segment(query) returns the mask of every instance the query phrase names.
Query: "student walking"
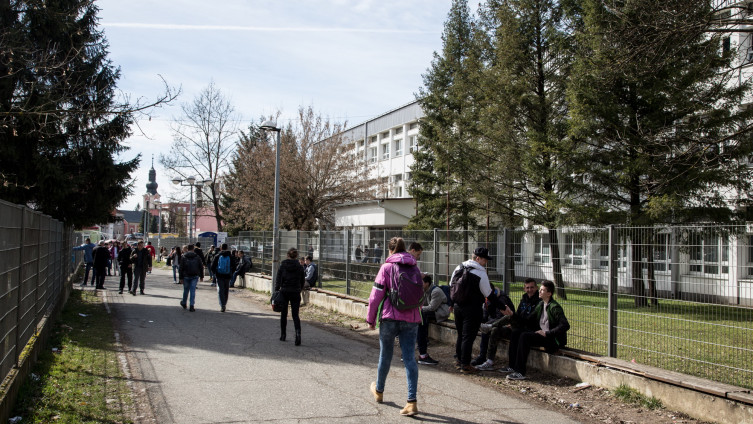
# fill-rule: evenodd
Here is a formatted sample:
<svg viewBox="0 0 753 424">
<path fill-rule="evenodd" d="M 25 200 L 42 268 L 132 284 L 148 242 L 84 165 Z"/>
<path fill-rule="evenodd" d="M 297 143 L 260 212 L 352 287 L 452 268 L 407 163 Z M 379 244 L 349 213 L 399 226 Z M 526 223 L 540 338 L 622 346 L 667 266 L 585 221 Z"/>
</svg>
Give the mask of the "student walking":
<svg viewBox="0 0 753 424">
<path fill-rule="evenodd" d="M 110 259 L 110 252 L 104 241 L 100 241 L 98 246 L 93 249 L 93 263 L 95 271 L 96 289 L 104 289 L 104 284 L 108 262 Z"/>
<path fill-rule="evenodd" d="M 133 277 L 133 272 L 131 259 L 132 249 L 126 242 L 123 248 L 119 251 L 117 259 L 120 267 L 120 275 L 119 294 L 122 294 L 127 277 L 128 290 L 130 294 L 132 289 Z"/>
<path fill-rule="evenodd" d="M 141 294 L 144 295 L 145 283 L 145 279 L 147 272 L 151 272 L 152 264 L 150 252 L 144 246 L 144 241 L 138 241 L 136 250 L 132 253 L 131 258 L 134 270 L 134 282 L 131 294 L 135 296 L 136 295 L 137 285 Z"/>
<path fill-rule="evenodd" d="M 86 286 L 88 279 L 90 270 L 92 269 L 94 264 L 93 259 L 93 249 L 97 246 L 91 242 L 91 239 L 87 237 L 85 240 L 85 243 L 72 249 L 74 251 L 84 251 L 85 274 L 83 282 L 82 281 L 81 286 Z M 94 285 L 94 276 L 92 276 L 92 285 Z"/>
<path fill-rule="evenodd" d="M 217 287 L 219 302 L 221 308 L 221 312 L 225 312 L 228 299 L 229 287 L 232 269 L 231 264 L 231 253 L 228 249 L 228 244 L 222 243 L 220 252 L 213 255 L 212 261 L 210 265 L 210 269 L 216 283 Z"/>
<path fill-rule="evenodd" d="M 203 273 L 203 260 L 194 251 L 195 246 L 189 244 L 187 247 L 187 252 L 183 255 L 180 266 L 180 276 L 184 287 L 182 299 L 180 304 L 185 310 L 187 306 L 186 301 L 190 300 L 190 305 L 189 312 L 195 312 L 195 293 L 197 284 L 200 277 Z"/>
<path fill-rule="evenodd" d="M 286 341 L 286 334 L 288 303 L 290 304 L 291 313 L 295 330 L 295 346 L 301 345 L 301 327 L 299 315 L 299 311 L 301 300 L 301 292 L 304 286 L 305 280 L 304 271 L 297 259 L 299 251 L 295 248 L 290 248 L 287 252 L 287 258 L 282 261 L 276 276 L 275 287 L 275 291 L 281 291 L 283 306 L 280 319 L 281 341 Z"/>
<path fill-rule="evenodd" d="M 173 272 L 174 284 L 181 284 L 178 277 L 180 264 L 182 257 L 182 250 L 181 246 L 175 246 L 172 251 L 168 257 L 172 267 Z"/>
<path fill-rule="evenodd" d="M 417 398 L 418 368 L 414 354 L 417 339 L 418 327 L 421 320 L 420 308 L 423 303 L 424 290 L 420 271 L 415 258 L 406 251 L 403 239 L 399 237 L 393 237 L 388 244 L 389 255 L 377 274 L 369 299 L 367 322 L 371 330 L 379 324 L 380 351 L 376 381 L 371 383 L 370 390 L 377 403 L 382 403 L 386 380 L 390 369 L 396 336 L 399 340 L 407 379 L 408 393 L 406 406 L 400 411 L 400 415 L 411 416 L 418 414 Z"/>
</svg>

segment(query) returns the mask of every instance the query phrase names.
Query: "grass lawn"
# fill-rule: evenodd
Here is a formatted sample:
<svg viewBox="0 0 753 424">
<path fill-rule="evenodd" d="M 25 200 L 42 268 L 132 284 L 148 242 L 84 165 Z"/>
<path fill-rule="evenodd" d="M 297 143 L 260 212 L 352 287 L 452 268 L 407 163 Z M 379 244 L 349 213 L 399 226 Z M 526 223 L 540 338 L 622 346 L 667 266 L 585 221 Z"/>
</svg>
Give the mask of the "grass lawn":
<svg viewBox="0 0 753 424">
<path fill-rule="evenodd" d="M 747 388 L 753 388 L 753 309 L 728 305 L 713 305 L 687 301 L 660 299 L 656 307 L 635 307 L 633 296 L 620 294 L 618 298 L 617 315 L 617 358 Z M 568 336 L 568 346 L 595 354 L 608 355 L 608 300 L 605 292 L 567 288 L 567 300 L 560 300 L 571 326 Z M 350 281 L 350 295 L 367 299 L 374 282 Z M 345 280 L 323 281 L 323 289 L 345 293 Z M 523 292 L 523 286 L 520 282 L 512 284 L 510 296 L 516 306 Z M 498 287 L 502 287 L 502 283 L 495 283 Z M 447 284 L 444 280 L 438 284 Z"/>
<path fill-rule="evenodd" d="M 41 354 L 32 374 L 23 385 L 12 416 L 22 416 L 22 423 L 131 423 L 130 412 L 133 404 L 130 390 L 120 369 L 115 344 L 113 326 L 101 300 L 93 291 L 73 290 L 59 320 L 55 323 L 48 345 Z"/>
</svg>

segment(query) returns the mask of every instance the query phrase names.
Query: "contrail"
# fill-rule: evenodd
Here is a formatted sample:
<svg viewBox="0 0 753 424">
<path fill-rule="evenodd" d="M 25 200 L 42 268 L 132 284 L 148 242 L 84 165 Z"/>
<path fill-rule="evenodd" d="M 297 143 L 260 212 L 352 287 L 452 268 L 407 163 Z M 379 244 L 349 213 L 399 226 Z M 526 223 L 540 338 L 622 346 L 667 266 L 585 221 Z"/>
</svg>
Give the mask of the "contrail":
<svg viewBox="0 0 753 424">
<path fill-rule="evenodd" d="M 435 34 L 439 32 L 435 31 L 411 30 L 391 29 L 364 28 L 320 27 L 264 27 L 242 26 L 212 25 L 163 24 L 134 23 L 126 22 L 113 22 L 111 23 L 102 23 L 103 26 L 117 28 L 130 28 L 164 30 L 183 30 L 214 31 L 238 31 L 261 32 L 320 32 L 363 33 L 381 33 L 404 34 Z"/>
</svg>

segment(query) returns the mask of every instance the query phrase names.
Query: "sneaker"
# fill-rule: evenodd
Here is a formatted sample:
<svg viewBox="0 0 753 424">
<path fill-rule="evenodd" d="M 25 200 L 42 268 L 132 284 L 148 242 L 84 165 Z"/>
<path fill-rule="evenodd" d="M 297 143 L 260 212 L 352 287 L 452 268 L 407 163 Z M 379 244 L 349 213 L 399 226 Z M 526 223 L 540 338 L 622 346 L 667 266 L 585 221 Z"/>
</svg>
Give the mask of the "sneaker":
<svg viewBox="0 0 753 424">
<path fill-rule="evenodd" d="M 140 294 L 142 295 L 146 294 L 144 292 L 144 290 L 140 290 Z"/>
<path fill-rule="evenodd" d="M 474 367 L 470 365 L 463 365 L 460 371 L 463 374 L 469 374 L 467 375 L 477 374 L 478 372 L 478 370 Z"/>
<path fill-rule="evenodd" d="M 487 358 L 484 356 L 478 355 L 480 356 L 478 356 L 472 360 L 470 364 L 473 366 L 479 365 L 485 362 Z"/>
<path fill-rule="evenodd" d="M 497 370 L 501 373 L 515 373 L 516 371 L 512 368 L 508 366 L 509 367 L 504 367 Z"/>
<path fill-rule="evenodd" d="M 180 304 L 184 310 L 185 308 L 186 310 L 187 306 L 186 303 L 185 303 L 181 301 Z"/>
<path fill-rule="evenodd" d="M 480 325 L 480 330 L 482 334 L 487 334 L 491 332 L 492 330 L 492 325 L 490 324 L 484 323 Z"/>
<path fill-rule="evenodd" d="M 494 369 L 494 365 L 492 360 L 486 360 L 485 362 L 479 365 L 475 366 L 476 369 L 482 371 L 489 371 Z"/>
<path fill-rule="evenodd" d="M 507 375 L 506 379 L 511 380 L 523 380 L 527 379 L 527 377 L 517 372 L 510 373 L 512 374 Z"/>
<path fill-rule="evenodd" d="M 370 391 L 374 397 L 376 402 L 378 403 L 382 403 L 383 401 L 383 394 L 382 392 L 378 392 L 376 388 L 376 382 L 372 382 L 370 386 Z"/>
<path fill-rule="evenodd" d="M 189 309 L 190 312 L 194 312 L 195 310 L 194 306 L 192 304 Z"/>
<path fill-rule="evenodd" d="M 136 296 L 136 292 L 134 291 L 128 291 L 134 296 Z"/>
<path fill-rule="evenodd" d="M 428 354 L 424 357 L 419 357 L 418 362 L 419 364 L 428 365 L 436 365 L 440 362 L 431 358 Z"/>
<path fill-rule="evenodd" d="M 123 294 L 123 290 L 119 290 L 118 293 L 119 294 Z"/>
</svg>

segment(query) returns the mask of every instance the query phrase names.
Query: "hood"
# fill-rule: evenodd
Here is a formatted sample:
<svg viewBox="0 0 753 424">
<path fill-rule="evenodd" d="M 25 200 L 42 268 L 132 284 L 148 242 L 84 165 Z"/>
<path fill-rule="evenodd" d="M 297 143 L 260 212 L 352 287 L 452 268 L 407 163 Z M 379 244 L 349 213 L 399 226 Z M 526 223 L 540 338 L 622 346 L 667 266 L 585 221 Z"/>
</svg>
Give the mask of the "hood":
<svg viewBox="0 0 753 424">
<path fill-rule="evenodd" d="M 188 251 L 182 256 L 189 259 L 193 257 L 197 257 L 198 255 L 193 251 Z"/>
<path fill-rule="evenodd" d="M 387 263 L 394 263 L 415 266 L 417 263 L 416 259 L 409 253 L 407 252 L 400 252 L 391 255 L 384 261 Z"/>
<path fill-rule="evenodd" d="M 300 266 L 299 261 L 296 259 L 286 259 L 281 262 L 280 268 L 290 270 L 294 270 L 301 267 Z"/>
<path fill-rule="evenodd" d="M 462 263 L 465 267 L 469 267 L 473 268 L 486 272 L 486 269 L 477 262 L 473 260 L 468 260 Z"/>
<path fill-rule="evenodd" d="M 228 250 L 224 250 L 226 251 L 219 251 L 218 255 L 221 256 L 230 256 L 231 254 L 232 253 Z"/>
</svg>

